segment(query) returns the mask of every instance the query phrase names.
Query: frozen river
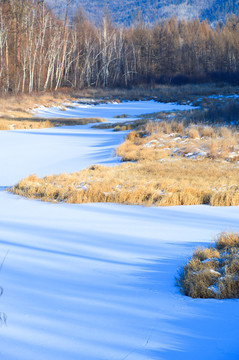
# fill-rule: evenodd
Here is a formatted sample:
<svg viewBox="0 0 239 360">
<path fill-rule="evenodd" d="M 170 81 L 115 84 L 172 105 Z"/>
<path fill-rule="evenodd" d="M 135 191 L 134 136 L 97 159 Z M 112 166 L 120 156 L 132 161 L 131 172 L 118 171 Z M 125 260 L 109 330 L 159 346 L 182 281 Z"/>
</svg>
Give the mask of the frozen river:
<svg viewBox="0 0 239 360">
<path fill-rule="evenodd" d="M 194 359 L 233 360 L 239 358 L 238 301 L 196 300 L 181 295 L 175 284 L 176 273 L 197 246 L 209 243 L 219 231 L 239 231 L 239 207 L 221 208 L 205 206 L 193 206 L 154 208 L 109 204 L 88 204 L 80 205 L 43 203 L 39 201 L 24 199 L 0 190 L 0 254 L 2 260 L 6 257 L 1 270 L 0 283 L 4 291 L 0 301 L 0 309 L 7 317 L 7 322 L 0 327 L 1 340 L 0 355 L 3 360 L 146 360 L 189 360 Z M 77 171 L 93 164 L 113 165 L 120 161 L 114 154 L 115 147 L 124 140 L 125 133 L 94 129 L 88 126 L 82 126 L 20 131 L 0 131 L 0 189 L 12 185 L 22 178 L 32 173 L 42 176 L 54 173 Z M 118 104 L 90 105 L 82 110 L 81 105 L 63 112 L 58 109 L 40 109 L 40 115 L 56 117 L 56 111 L 71 118 L 73 109 L 76 117 L 88 117 L 103 117 L 115 122 L 114 116 L 125 113 L 131 116 L 163 110 L 172 110 L 176 105 L 150 102 L 138 103 L 123 103 L 124 109 Z"/>
</svg>

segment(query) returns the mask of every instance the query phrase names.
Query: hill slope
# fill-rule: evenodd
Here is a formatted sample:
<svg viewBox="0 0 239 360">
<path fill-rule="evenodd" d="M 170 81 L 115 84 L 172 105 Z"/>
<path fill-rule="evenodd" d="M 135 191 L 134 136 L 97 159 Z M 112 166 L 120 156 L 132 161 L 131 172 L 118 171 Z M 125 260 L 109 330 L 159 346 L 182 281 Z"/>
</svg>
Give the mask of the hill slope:
<svg viewBox="0 0 239 360">
<path fill-rule="evenodd" d="M 209 22 L 211 22 L 223 19 L 228 15 L 232 13 L 239 14 L 239 0 L 167 0 L 120 0 L 71 0 L 70 11 L 72 16 L 80 5 L 83 9 L 88 17 L 97 24 L 100 20 L 105 9 L 108 8 L 114 22 L 118 24 L 122 24 L 129 25 L 140 13 L 144 20 L 150 22 L 156 21 L 160 18 L 168 18 L 175 15 L 179 19 L 183 18 L 187 20 L 198 16 L 200 20 L 207 18 Z M 65 9 L 67 0 L 46 0 L 46 3 L 59 15 L 63 16 Z"/>
</svg>

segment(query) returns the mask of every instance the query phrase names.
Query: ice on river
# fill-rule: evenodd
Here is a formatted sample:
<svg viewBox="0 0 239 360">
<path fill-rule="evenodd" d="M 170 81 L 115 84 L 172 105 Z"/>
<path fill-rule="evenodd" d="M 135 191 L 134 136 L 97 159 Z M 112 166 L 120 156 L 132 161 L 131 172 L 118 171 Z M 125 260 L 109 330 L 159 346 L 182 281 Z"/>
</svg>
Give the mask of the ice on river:
<svg viewBox="0 0 239 360">
<path fill-rule="evenodd" d="M 180 105 L 176 103 L 161 103 L 152 100 L 148 101 L 133 101 L 117 103 L 102 103 L 97 105 L 91 104 L 77 103 L 73 103 L 73 107 L 68 108 L 62 107 L 54 107 L 48 108 L 43 106 L 36 109 L 34 111 L 35 116 L 41 117 L 52 118 L 96 118 L 94 117 L 105 118 L 109 122 L 131 120 L 140 115 L 144 114 L 148 114 L 161 111 L 190 110 L 194 108 L 190 105 Z M 116 119 L 115 116 L 119 116 L 122 115 L 126 115 L 130 117 L 126 119 Z"/>
<path fill-rule="evenodd" d="M 6 257 L 0 272 L 0 284 L 4 290 L 0 303 L 0 311 L 6 314 L 7 322 L 0 327 L 1 344 L 0 349 L 0 358 L 4 360 L 89 360 L 202 360 L 233 360 L 239 358 L 238 301 L 196 300 L 182 296 L 174 283 L 177 271 L 185 262 L 196 246 L 208 244 L 217 233 L 224 230 L 239 231 L 239 207 L 218 208 L 207 206 L 193 206 L 153 208 L 110 204 L 54 204 L 24 199 L 0 190 L 0 256 L 2 260 Z M 88 126 L 38 130 L 0 131 L 1 156 L 0 187 L 9 186 L 30 173 L 36 173 L 40 176 L 67 171 L 75 171 L 95 163 L 114 164 L 120 160 L 113 153 L 116 145 L 122 141 L 125 133 L 92 129 Z"/>
</svg>

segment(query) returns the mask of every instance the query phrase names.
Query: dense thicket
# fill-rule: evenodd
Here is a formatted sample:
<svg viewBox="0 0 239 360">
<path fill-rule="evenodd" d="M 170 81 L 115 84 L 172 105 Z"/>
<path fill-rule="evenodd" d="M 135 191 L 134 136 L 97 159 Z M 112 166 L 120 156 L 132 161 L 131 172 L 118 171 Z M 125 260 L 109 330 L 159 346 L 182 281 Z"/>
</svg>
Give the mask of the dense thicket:
<svg viewBox="0 0 239 360">
<path fill-rule="evenodd" d="M 193 81 L 225 80 L 235 82 L 239 80 L 239 19 L 234 17 L 228 19 L 225 24 L 212 29 L 206 21 L 201 22 L 197 20 L 179 22 L 174 18 L 150 27 L 141 22 L 137 22 L 129 28 L 115 28 L 107 17 L 103 18 L 101 25 L 97 27 L 88 21 L 81 10 L 77 11 L 71 27 L 66 27 L 67 15 L 65 21 L 57 20 L 51 12 L 46 9 L 44 1 L 22 0 L 0 1 L 0 91 L 28 92 L 51 89 L 56 89 L 62 86 L 82 87 L 89 86 L 130 86 L 134 84 L 165 82 L 178 84 Z"/>
</svg>

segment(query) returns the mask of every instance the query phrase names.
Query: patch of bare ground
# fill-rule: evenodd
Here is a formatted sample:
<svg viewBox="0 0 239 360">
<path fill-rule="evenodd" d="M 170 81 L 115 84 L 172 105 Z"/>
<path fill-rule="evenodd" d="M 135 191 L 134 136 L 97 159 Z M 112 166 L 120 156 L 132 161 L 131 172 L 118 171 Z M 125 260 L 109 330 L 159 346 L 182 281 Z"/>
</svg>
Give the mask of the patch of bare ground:
<svg viewBox="0 0 239 360">
<path fill-rule="evenodd" d="M 235 233 L 230 233 L 222 232 L 215 240 L 215 244 L 211 245 L 207 248 L 197 248 L 192 257 L 184 267 L 177 281 L 182 293 L 193 298 L 214 298 L 218 299 L 239 298 L 239 236 Z"/>
</svg>

